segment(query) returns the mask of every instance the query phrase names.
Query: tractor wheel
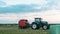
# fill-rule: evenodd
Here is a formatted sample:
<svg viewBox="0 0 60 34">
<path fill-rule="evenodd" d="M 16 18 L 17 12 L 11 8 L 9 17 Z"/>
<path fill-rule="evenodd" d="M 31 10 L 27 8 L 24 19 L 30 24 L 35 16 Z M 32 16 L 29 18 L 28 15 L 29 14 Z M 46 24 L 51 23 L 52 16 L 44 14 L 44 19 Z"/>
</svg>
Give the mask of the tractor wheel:
<svg viewBox="0 0 60 34">
<path fill-rule="evenodd" d="M 48 26 L 46 25 L 45 24 L 42 28 L 43 30 L 47 30 Z"/>
<path fill-rule="evenodd" d="M 36 24 L 32 24 L 31 28 L 35 30 L 40 28 L 39 27 L 37 24 Z"/>
</svg>

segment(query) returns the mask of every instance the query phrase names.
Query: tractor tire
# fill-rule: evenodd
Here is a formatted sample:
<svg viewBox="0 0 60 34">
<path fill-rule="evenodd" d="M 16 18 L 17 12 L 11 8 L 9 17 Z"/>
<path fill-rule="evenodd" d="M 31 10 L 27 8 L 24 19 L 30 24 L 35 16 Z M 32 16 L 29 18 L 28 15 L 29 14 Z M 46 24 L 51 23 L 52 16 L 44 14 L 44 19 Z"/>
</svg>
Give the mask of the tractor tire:
<svg viewBox="0 0 60 34">
<path fill-rule="evenodd" d="M 32 24 L 31 28 L 34 30 L 39 29 L 39 26 L 35 23 L 33 24 Z"/>
<path fill-rule="evenodd" d="M 44 30 L 47 30 L 49 28 L 47 27 L 49 26 L 46 25 L 42 26 L 43 31 Z"/>
</svg>

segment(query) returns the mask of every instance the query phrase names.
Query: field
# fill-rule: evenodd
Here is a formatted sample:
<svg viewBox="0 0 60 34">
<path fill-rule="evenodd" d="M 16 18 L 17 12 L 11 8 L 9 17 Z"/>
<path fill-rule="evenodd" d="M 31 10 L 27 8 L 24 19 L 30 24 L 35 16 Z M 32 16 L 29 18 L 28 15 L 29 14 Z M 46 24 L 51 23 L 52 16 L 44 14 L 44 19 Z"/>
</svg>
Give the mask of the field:
<svg viewBox="0 0 60 34">
<path fill-rule="evenodd" d="M 49 30 L 44 30 L 40 29 L 36 30 L 32 30 L 31 28 L 23 29 L 18 29 L 18 25 L 4 25 L 2 26 L 1 24 L 0 29 L 0 34 L 49 34 Z"/>
</svg>

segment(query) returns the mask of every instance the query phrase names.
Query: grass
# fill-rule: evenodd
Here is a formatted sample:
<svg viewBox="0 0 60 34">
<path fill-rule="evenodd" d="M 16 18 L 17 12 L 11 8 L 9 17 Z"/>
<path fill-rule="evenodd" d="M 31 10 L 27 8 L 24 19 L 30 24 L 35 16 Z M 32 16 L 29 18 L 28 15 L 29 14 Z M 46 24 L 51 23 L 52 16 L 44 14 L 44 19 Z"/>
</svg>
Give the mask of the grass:
<svg viewBox="0 0 60 34">
<path fill-rule="evenodd" d="M 49 34 L 49 30 L 44 30 L 40 29 L 36 30 L 32 30 L 31 28 L 23 29 L 18 29 L 18 26 L 14 25 L 15 26 L 0 26 L 0 34 Z"/>
</svg>

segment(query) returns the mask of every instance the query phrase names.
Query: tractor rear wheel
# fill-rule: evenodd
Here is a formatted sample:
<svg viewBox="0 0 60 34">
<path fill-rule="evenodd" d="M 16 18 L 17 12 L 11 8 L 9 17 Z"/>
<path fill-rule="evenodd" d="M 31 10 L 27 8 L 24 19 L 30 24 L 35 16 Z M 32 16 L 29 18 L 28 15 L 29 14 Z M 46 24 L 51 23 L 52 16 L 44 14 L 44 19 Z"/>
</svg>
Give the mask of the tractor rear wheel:
<svg viewBox="0 0 60 34">
<path fill-rule="evenodd" d="M 35 24 L 32 24 L 31 28 L 35 30 L 40 28 L 39 27 L 38 25 L 34 23 Z"/>
</svg>

